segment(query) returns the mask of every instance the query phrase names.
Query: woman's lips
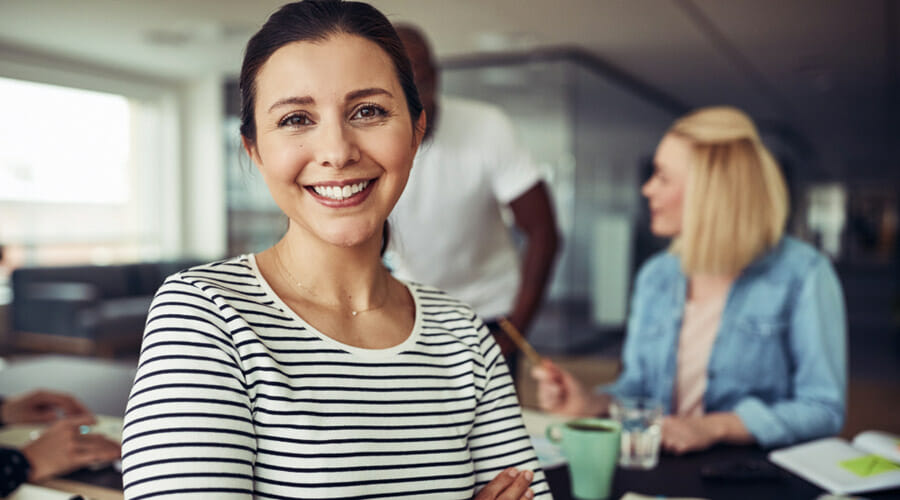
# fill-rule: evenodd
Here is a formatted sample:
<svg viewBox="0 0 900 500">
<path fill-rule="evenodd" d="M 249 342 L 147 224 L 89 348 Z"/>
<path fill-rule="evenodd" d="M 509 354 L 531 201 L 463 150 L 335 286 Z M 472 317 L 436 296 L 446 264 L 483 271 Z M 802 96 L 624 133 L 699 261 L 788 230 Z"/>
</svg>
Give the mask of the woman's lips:
<svg viewBox="0 0 900 500">
<path fill-rule="evenodd" d="M 357 205 L 365 200 L 371 192 L 378 178 L 358 181 L 352 181 L 332 183 L 323 183 L 306 186 L 307 191 L 311 193 L 314 199 L 325 206 L 334 207 L 347 207 Z"/>
</svg>

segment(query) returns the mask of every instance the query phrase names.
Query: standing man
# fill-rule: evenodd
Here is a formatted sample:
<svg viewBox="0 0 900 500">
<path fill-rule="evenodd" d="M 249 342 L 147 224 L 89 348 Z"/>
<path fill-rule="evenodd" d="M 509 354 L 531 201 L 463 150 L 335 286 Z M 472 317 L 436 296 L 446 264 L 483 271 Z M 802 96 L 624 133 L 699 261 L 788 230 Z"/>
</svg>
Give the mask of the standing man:
<svg viewBox="0 0 900 500">
<path fill-rule="evenodd" d="M 507 317 L 522 333 L 526 332 L 541 302 L 554 264 L 559 238 L 548 188 L 525 149 L 517 144 L 510 119 L 498 108 L 489 104 L 456 98 L 438 97 L 438 74 L 428 42 L 419 30 L 409 26 L 398 26 L 397 30 L 411 60 L 416 83 L 427 117 L 426 135 L 415 160 L 407 187 L 393 211 L 389 260 L 397 276 L 439 287 L 471 305 L 492 331 L 515 376 L 515 346 L 497 324 L 498 318 Z M 503 217 L 504 206 L 510 209 L 516 226 L 527 237 L 520 257 Z"/>
</svg>

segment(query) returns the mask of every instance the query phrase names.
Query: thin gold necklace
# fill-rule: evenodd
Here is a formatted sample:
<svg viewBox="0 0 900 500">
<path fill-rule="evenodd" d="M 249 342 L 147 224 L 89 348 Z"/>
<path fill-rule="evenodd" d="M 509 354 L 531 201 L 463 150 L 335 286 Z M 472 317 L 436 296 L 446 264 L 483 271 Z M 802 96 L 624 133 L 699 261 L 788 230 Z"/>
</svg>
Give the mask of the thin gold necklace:
<svg viewBox="0 0 900 500">
<path fill-rule="evenodd" d="M 307 293 L 315 297 L 320 298 L 319 294 L 314 290 L 306 286 L 300 281 L 296 279 L 281 259 L 279 249 L 275 247 L 274 251 L 276 260 L 278 261 L 279 266 L 286 274 L 289 281 Z M 388 285 L 384 298 L 379 305 L 359 310 L 351 310 L 351 316 L 355 317 L 359 314 L 379 309 L 383 307 L 387 301 L 390 288 Z M 342 308 L 340 304 L 323 304 L 327 307 L 338 310 Z"/>
</svg>

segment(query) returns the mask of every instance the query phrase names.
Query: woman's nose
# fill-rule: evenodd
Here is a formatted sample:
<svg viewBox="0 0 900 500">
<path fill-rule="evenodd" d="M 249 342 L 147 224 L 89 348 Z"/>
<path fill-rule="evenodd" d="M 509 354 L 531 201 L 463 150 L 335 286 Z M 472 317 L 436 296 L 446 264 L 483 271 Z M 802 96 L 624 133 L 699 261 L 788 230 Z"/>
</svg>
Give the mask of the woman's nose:
<svg viewBox="0 0 900 500">
<path fill-rule="evenodd" d="M 321 165 L 340 169 L 355 164 L 359 159 L 359 151 L 356 141 L 355 134 L 351 131 L 347 130 L 343 124 L 332 124 L 320 126 L 320 133 L 315 145 L 317 149 L 316 156 L 317 162 Z"/>
<path fill-rule="evenodd" d="M 648 198 L 651 196 L 653 178 L 651 178 L 646 181 L 641 188 L 641 191 L 642 195 Z"/>
</svg>

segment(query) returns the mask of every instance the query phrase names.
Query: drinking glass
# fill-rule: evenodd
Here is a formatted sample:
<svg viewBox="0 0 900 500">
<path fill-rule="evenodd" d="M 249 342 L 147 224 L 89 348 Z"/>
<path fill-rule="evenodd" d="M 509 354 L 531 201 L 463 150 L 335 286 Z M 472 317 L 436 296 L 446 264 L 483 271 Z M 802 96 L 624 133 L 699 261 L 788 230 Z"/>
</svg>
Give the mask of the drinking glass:
<svg viewBox="0 0 900 500">
<path fill-rule="evenodd" d="M 661 402 L 648 398 L 615 398 L 610 404 L 610 416 L 621 424 L 621 448 L 619 456 L 619 467 L 635 469 L 652 469 L 657 465 L 661 438 L 661 425 L 663 412 Z"/>
</svg>

